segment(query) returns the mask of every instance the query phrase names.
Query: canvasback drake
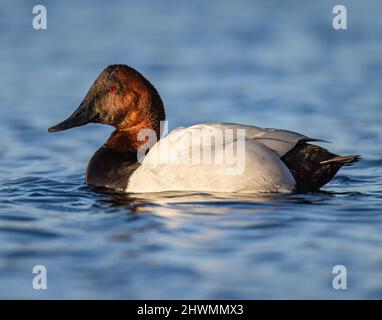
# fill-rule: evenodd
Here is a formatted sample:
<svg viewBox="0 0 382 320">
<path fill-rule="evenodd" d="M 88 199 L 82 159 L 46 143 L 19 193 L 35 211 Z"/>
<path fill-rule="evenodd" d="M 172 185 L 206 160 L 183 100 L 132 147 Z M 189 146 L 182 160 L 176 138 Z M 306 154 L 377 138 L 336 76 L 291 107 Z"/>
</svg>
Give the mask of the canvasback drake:
<svg viewBox="0 0 382 320">
<path fill-rule="evenodd" d="M 152 84 L 140 73 L 127 65 L 109 65 L 98 77 L 79 106 L 69 118 L 50 128 L 48 132 L 55 132 L 92 123 L 100 123 L 114 126 L 115 130 L 104 144 L 90 159 L 86 173 L 86 184 L 95 187 L 104 187 L 125 192 L 195 191 L 206 192 L 235 192 L 250 193 L 273 192 L 308 192 L 317 191 L 324 185 L 329 182 L 343 165 L 349 165 L 361 159 L 358 155 L 346 156 L 338 156 L 319 146 L 309 143 L 322 140 L 314 139 L 292 131 L 263 128 L 247 125 L 224 123 L 199 124 L 188 128 L 179 128 L 172 131 L 160 140 L 161 122 L 165 120 L 165 110 L 159 94 Z M 209 140 L 208 147 L 225 152 L 239 142 L 239 133 L 241 129 L 244 144 L 236 146 L 243 165 L 240 171 L 230 170 L 234 164 L 210 161 L 196 163 L 184 161 L 191 149 L 205 151 L 206 145 L 202 145 L 203 139 L 210 135 L 216 138 Z M 221 142 L 217 137 L 223 131 L 231 130 L 237 133 L 236 138 Z M 143 161 L 139 161 L 139 152 L 150 141 L 149 132 L 154 132 L 154 146 L 144 152 Z M 163 150 L 167 150 L 166 161 L 157 162 L 158 156 Z M 190 135 L 198 137 L 188 144 Z"/>
</svg>

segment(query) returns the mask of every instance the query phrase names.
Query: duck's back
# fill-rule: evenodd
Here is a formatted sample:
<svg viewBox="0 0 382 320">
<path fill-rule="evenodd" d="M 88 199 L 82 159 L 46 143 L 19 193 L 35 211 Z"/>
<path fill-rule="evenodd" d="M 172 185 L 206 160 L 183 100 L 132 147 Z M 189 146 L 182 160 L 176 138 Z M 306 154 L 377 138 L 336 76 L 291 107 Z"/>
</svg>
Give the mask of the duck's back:
<svg viewBox="0 0 382 320">
<path fill-rule="evenodd" d="M 285 130 L 265 129 L 253 126 L 222 123 L 214 124 L 201 124 L 186 128 L 179 128 L 171 132 L 163 138 L 152 148 L 144 159 L 141 166 L 130 176 L 126 190 L 128 192 L 156 192 L 174 190 L 212 192 L 291 192 L 295 186 L 295 180 L 289 169 L 280 158 L 289 151 L 300 141 L 310 139 L 302 135 Z"/>
</svg>

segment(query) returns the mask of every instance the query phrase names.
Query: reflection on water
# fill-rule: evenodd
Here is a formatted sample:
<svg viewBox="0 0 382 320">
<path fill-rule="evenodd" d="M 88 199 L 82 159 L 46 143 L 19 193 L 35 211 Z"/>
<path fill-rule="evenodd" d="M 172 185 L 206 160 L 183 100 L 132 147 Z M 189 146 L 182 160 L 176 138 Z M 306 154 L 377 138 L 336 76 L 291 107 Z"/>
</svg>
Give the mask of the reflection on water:
<svg viewBox="0 0 382 320">
<path fill-rule="evenodd" d="M 332 2 L 263 1 L 177 2 L 168 0 L 153 3 L 124 1 L 84 3 L 48 2 L 48 30 L 36 33 L 31 27 L 31 6 L 27 3 L 2 2 L 0 36 L 5 45 L 0 52 L 0 105 L 0 298 L 361 298 L 382 298 L 381 264 L 382 142 L 381 74 L 382 30 L 379 1 L 345 1 L 349 15 L 347 32 L 338 32 L 331 29 Z M 79 102 L 94 79 L 105 66 L 112 63 L 128 63 L 140 70 L 157 86 L 166 106 L 170 129 L 200 122 L 225 121 L 288 129 L 334 142 L 327 147 L 339 154 L 362 154 L 364 160 L 352 167 L 343 169 L 322 192 L 311 194 L 264 194 L 242 195 L 189 193 L 121 194 L 91 189 L 84 185 L 83 173 L 88 160 L 111 132 L 111 128 L 93 125 L 54 135 L 47 135 L 47 128 L 70 113 Z M 44 264 L 48 271 L 48 291 L 33 290 L 31 285 L 33 265 Z M 332 267 L 338 264 L 347 266 L 349 290 L 337 291 L 332 288 Z"/>
</svg>

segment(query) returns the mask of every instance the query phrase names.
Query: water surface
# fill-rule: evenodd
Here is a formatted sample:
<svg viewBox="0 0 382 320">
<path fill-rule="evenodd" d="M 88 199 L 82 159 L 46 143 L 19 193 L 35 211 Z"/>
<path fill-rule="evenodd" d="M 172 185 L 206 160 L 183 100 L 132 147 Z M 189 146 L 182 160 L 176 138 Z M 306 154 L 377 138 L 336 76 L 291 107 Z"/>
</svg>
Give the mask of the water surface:
<svg viewBox="0 0 382 320">
<path fill-rule="evenodd" d="M 382 298 L 382 148 L 382 90 L 382 35 L 381 4 L 377 1 L 342 1 L 348 8 L 348 31 L 335 31 L 331 26 L 333 1 L 308 2 L 304 1 L 209 1 L 123 1 L 103 2 L 45 1 L 48 11 L 48 30 L 32 30 L 32 6 L 26 2 L 2 1 L 0 13 L 0 136 L 0 298 L 129 298 L 133 299 L 198 298 L 244 299 L 263 298 Z M 113 63 L 127 63 L 139 70 L 157 86 L 165 103 L 170 129 L 202 122 L 220 121 L 244 123 L 292 130 L 334 142 L 326 147 L 339 154 L 362 154 L 364 160 L 353 167 L 342 169 L 335 179 L 321 193 L 288 195 L 276 194 L 242 196 L 222 194 L 169 193 L 140 195 L 125 195 L 96 192 L 84 185 L 84 172 L 88 160 L 111 132 L 112 128 L 92 125 L 57 134 L 47 134 L 48 127 L 66 118 L 80 102 L 90 85 L 105 66 Z M 332 267 L 343 264 L 348 270 L 348 290 L 337 291 L 332 288 Z M 32 267 L 39 264 L 46 266 L 48 273 L 48 290 L 32 289 Z"/>
</svg>

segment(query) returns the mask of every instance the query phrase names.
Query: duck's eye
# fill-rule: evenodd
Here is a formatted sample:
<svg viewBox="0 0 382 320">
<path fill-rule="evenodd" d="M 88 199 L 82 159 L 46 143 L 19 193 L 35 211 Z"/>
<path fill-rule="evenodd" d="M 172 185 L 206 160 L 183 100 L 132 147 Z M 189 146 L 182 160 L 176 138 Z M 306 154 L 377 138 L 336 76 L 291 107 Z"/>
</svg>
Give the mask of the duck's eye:
<svg viewBox="0 0 382 320">
<path fill-rule="evenodd" d="M 113 85 L 111 85 L 109 90 L 111 94 L 112 93 L 115 93 L 116 91 L 116 87 L 113 83 Z"/>
</svg>

